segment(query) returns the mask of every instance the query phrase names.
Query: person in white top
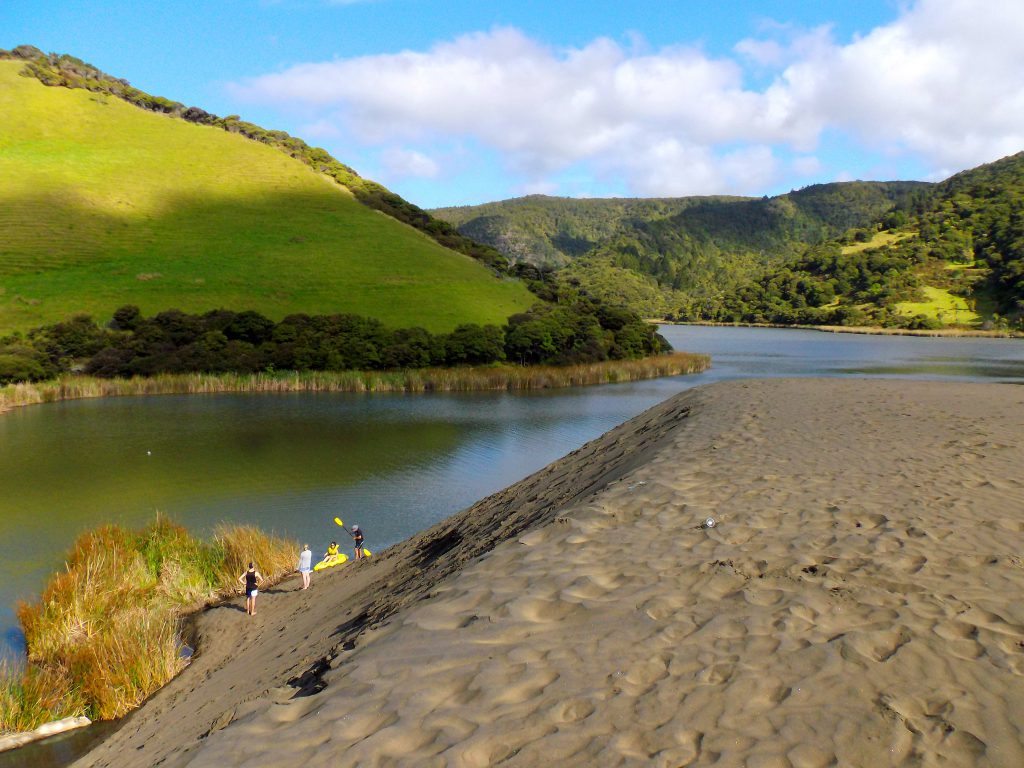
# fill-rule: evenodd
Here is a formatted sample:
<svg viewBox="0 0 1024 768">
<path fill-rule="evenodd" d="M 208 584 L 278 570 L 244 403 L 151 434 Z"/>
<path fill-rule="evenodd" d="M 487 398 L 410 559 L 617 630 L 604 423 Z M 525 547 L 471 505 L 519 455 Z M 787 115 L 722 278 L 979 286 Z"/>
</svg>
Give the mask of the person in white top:
<svg viewBox="0 0 1024 768">
<path fill-rule="evenodd" d="M 312 569 L 312 554 L 308 544 L 305 544 L 301 553 L 299 562 L 298 569 L 302 576 L 303 585 L 302 590 L 308 589 L 310 585 L 310 576 Z"/>
</svg>

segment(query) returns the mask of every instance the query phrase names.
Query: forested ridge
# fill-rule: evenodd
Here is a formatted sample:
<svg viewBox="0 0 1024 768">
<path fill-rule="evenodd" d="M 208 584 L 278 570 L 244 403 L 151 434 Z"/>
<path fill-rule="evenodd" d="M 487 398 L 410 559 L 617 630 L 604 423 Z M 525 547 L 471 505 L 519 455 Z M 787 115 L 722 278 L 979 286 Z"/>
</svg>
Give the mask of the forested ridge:
<svg viewBox="0 0 1024 768">
<path fill-rule="evenodd" d="M 706 271 L 715 272 L 715 263 L 723 254 L 758 261 L 797 252 L 805 245 L 836 237 L 849 228 L 871 223 L 917 189 L 929 186 L 914 182 L 851 182 L 813 186 L 774 198 L 748 198 L 723 196 L 638 199 L 565 199 L 538 195 L 476 206 L 436 209 L 433 213 L 449 221 L 466 234 L 503 250 L 511 259 L 541 265 L 563 266 L 582 256 L 607 257 L 617 266 L 632 268 L 654 276 L 663 284 L 680 290 L 703 286 Z"/>
<path fill-rule="evenodd" d="M 618 299 L 650 316 L 684 320 L 796 324 L 836 324 L 932 328 L 950 325 L 997 327 L 1020 326 L 1024 302 L 1024 152 L 965 172 L 937 184 L 914 182 L 852 182 L 816 185 L 772 198 L 692 198 L 637 200 L 573 200 L 539 197 L 436 211 L 462 230 L 501 249 L 511 258 L 558 265 L 558 277 L 601 296 Z"/>
<path fill-rule="evenodd" d="M 844 237 L 808 247 L 803 253 L 746 284 L 714 296 L 697 298 L 680 306 L 679 319 L 754 322 L 865 325 L 916 328 L 974 325 L 997 328 L 1024 327 L 1024 152 L 956 175 L 944 182 L 912 192 L 872 225 L 848 230 Z"/>
</svg>

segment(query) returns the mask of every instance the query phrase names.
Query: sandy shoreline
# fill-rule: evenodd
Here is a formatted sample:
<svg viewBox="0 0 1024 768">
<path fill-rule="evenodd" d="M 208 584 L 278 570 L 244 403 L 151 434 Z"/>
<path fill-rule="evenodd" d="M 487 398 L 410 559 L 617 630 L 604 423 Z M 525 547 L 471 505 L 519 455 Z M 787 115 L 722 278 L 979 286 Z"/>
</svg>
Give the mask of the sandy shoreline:
<svg viewBox="0 0 1024 768">
<path fill-rule="evenodd" d="M 81 766 L 358 765 L 684 765 L 757 766 L 1024 765 L 1024 607 L 1017 598 L 1024 584 L 1023 388 L 1011 385 L 833 379 L 724 382 L 678 395 L 526 479 L 370 561 L 317 579 L 307 593 L 293 580 L 269 591 L 252 621 L 237 604 L 210 609 L 196 623 L 202 650 L 189 669 L 129 718 L 121 729 L 76 764 Z M 712 530 L 698 527 L 707 515 L 720 521 Z"/>
<path fill-rule="evenodd" d="M 942 338 L 1024 338 L 1024 332 L 1016 330 L 987 330 L 971 328 L 949 327 L 934 329 L 915 329 L 872 326 L 856 326 L 762 323 L 739 323 L 708 321 L 694 321 L 678 322 L 648 319 L 647 323 L 686 326 L 763 328 L 812 330 L 830 333 L 841 333 L 862 335 L 907 336 Z"/>
</svg>

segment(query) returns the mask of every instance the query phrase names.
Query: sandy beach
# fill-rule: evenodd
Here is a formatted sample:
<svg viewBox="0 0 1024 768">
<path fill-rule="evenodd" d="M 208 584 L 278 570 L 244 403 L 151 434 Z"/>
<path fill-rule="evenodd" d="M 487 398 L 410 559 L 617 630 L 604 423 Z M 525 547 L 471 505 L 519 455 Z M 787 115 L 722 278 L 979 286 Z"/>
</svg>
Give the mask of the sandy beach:
<svg viewBox="0 0 1024 768">
<path fill-rule="evenodd" d="M 1024 457 L 1024 386 L 840 379 L 731 381 L 695 389 L 672 398 L 520 482 L 372 559 L 315 575 L 312 589 L 302 593 L 297 576 L 261 596 L 256 617 L 247 617 L 241 599 L 203 612 L 194 624 L 200 651 L 190 666 L 76 766 L 573 766 L 1024 766 Z"/>
</svg>

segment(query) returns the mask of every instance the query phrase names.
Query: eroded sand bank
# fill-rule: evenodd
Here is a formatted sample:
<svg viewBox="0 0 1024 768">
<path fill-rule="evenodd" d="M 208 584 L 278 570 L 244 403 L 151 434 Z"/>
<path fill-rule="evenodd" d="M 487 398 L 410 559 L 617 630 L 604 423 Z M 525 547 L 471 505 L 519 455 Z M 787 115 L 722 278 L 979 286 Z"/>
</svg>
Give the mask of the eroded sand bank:
<svg viewBox="0 0 1024 768">
<path fill-rule="evenodd" d="M 307 594 L 289 584 L 265 598 L 254 621 L 232 606 L 211 610 L 200 622 L 203 652 L 184 674 L 139 711 L 81 765 L 492 765 L 692 765 L 749 766 L 1024 765 L 1024 603 L 1024 483 L 1024 387 L 853 380 L 776 380 L 721 383 L 679 395 L 520 483 L 368 563 L 321 578 Z M 712 530 L 698 527 L 710 515 L 719 522 Z"/>
</svg>

